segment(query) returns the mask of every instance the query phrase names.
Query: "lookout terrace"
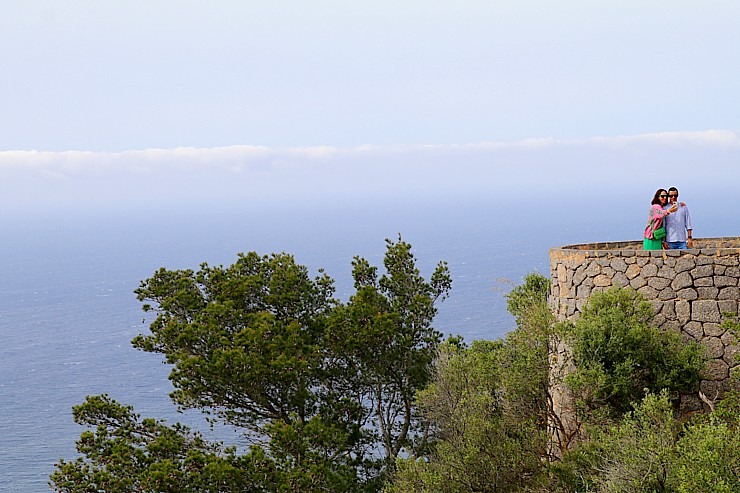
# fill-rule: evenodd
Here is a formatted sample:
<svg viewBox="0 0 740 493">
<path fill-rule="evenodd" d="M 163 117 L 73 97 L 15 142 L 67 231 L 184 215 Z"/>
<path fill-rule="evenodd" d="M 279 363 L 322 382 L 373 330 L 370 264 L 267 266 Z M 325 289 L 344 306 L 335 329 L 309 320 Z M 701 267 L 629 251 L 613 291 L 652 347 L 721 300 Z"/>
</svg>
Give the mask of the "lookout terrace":
<svg viewBox="0 0 740 493">
<path fill-rule="evenodd" d="M 722 320 L 730 314 L 737 314 L 740 295 L 740 237 L 694 239 L 694 249 L 645 251 L 638 241 L 570 245 L 550 250 L 551 289 L 548 302 L 558 321 L 576 320 L 592 292 L 615 286 L 631 287 L 648 299 L 654 306 L 653 326 L 679 332 L 685 340 L 695 339 L 704 347 L 707 359 L 698 390 L 710 401 L 718 399 L 731 387 L 730 370 L 739 364 L 735 357 L 740 351 L 736 337 L 722 326 Z M 555 413 L 562 422 L 561 429 L 570 430 L 576 426 L 572 400 L 560 377 L 569 371 L 568 346 L 562 341 L 554 341 L 550 352 L 551 386 Z M 704 404 L 697 393 L 681 396 L 681 413 L 688 413 L 700 410 Z"/>
</svg>

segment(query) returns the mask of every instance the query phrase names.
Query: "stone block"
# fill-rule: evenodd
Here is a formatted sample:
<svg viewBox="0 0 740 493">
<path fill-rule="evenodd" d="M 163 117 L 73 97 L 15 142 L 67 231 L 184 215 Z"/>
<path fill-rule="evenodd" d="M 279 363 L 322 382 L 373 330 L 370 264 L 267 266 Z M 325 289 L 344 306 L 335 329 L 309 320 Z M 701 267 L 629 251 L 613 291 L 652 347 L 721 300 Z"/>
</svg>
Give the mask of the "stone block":
<svg viewBox="0 0 740 493">
<path fill-rule="evenodd" d="M 690 271 L 690 273 L 693 279 L 698 279 L 704 277 L 710 277 L 714 275 L 713 269 L 713 265 L 709 264 L 710 265 L 702 265 L 695 268 Z"/>
<path fill-rule="evenodd" d="M 662 304 L 662 308 L 661 312 L 667 319 L 672 320 L 676 320 L 677 318 L 675 307 L 675 302 L 671 301 L 667 301 Z"/>
<path fill-rule="evenodd" d="M 715 359 L 722 358 L 724 354 L 725 350 L 724 346 L 721 341 L 719 337 L 704 337 L 700 342 L 704 349 L 706 357 L 711 359 Z M 706 333 L 706 326 L 705 331 Z"/>
<path fill-rule="evenodd" d="M 635 278 L 631 280 L 629 284 L 631 288 L 635 290 L 639 290 L 639 289 L 647 284 L 647 281 L 642 277 L 635 277 Z"/>
<path fill-rule="evenodd" d="M 692 278 L 688 272 L 682 272 L 677 274 L 671 285 L 672 288 L 677 291 L 684 288 L 692 286 L 693 282 Z"/>
<path fill-rule="evenodd" d="M 601 266 L 595 261 L 591 261 L 585 271 L 587 276 L 590 277 L 594 277 L 601 273 Z"/>
<path fill-rule="evenodd" d="M 725 346 L 724 356 L 723 354 L 723 360 L 731 367 L 737 366 L 739 362 L 738 357 L 740 354 L 740 347 L 736 345 Z"/>
<path fill-rule="evenodd" d="M 720 337 L 724 334 L 725 330 L 720 323 L 715 323 L 711 322 L 703 323 L 703 329 L 705 336 Z"/>
<path fill-rule="evenodd" d="M 727 267 L 723 265 L 714 265 L 714 274 L 717 275 L 723 275 L 725 272 Z"/>
<path fill-rule="evenodd" d="M 644 266 L 641 273 L 642 277 L 648 278 L 656 276 L 658 271 L 658 267 L 653 263 L 651 263 Z"/>
<path fill-rule="evenodd" d="M 612 285 L 612 281 L 611 278 L 604 274 L 600 274 L 594 278 L 594 286 L 599 287 L 608 287 Z"/>
<path fill-rule="evenodd" d="M 620 272 L 622 273 L 626 272 L 627 268 L 627 265 L 624 259 L 620 258 L 614 258 L 610 263 L 610 267 L 614 269 L 616 272 Z"/>
<path fill-rule="evenodd" d="M 577 292 L 576 294 L 578 299 L 587 299 L 591 294 L 591 286 L 581 285 L 577 287 Z"/>
<path fill-rule="evenodd" d="M 565 283 L 567 278 L 568 272 L 565 266 L 562 263 L 557 265 L 557 277 L 559 282 L 561 283 Z"/>
<path fill-rule="evenodd" d="M 571 316 L 575 313 L 575 300 L 571 299 L 567 299 L 565 305 L 566 303 L 566 316 L 570 317 Z"/>
<path fill-rule="evenodd" d="M 659 326 L 663 331 L 670 331 L 674 332 L 678 334 L 682 334 L 681 325 L 678 321 L 674 320 L 667 320 Z"/>
<path fill-rule="evenodd" d="M 697 300 L 692 302 L 692 313 L 691 317 L 693 321 L 704 322 L 709 322 L 720 323 L 720 314 L 717 301 L 709 300 Z"/>
<path fill-rule="evenodd" d="M 684 324 L 682 330 L 696 340 L 700 340 L 703 336 L 703 330 L 701 322 L 692 322 L 694 321 Z"/>
<path fill-rule="evenodd" d="M 736 255 L 716 259 L 714 263 L 717 265 L 722 265 L 728 267 L 734 267 L 739 265 L 738 261 L 739 257 Z M 737 244 L 733 246 L 736 248 L 739 246 Z"/>
<path fill-rule="evenodd" d="M 678 298 L 691 301 L 692 300 L 696 300 L 698 297 L 697 291 L 695 289 L 691 288 L 685 288 L 681 290 L 680 290 L 676 293 Z"/>
<path fill-rule="evenodd" d="M 587 303 L 588 300 L 584 298 L 579 298 L 577 299 L 576 300 L 576 308 L 577 312 L 582 312 L 584 307 Z"/>
<path fill-rule="evenodd" d="M 717 299 L 722 300 L 736 300 L 740 299 L 740 289 L 736 287 L 725 287 L 720 290 L 717 296 Z"/>
<path fill-rule="evenodd" d="M 666 278 L 658 277 L 653 277 L 648 279 L 648 285 L 654 288 L 659 291 L 660 291 L 667 287 L 671 284 L 671 280 Z"/>
<path fill-rule="evenodd" d="M 657 276 L 663 278 L 670 280 L 672 280 L 676 277 L 677 273 L 676 273 L 675 269 L 672 268 L 667 266 L 664 266 L 658 270 Z"/>
<path fill-rule="evenodd" d="M 644 296 L 649 300 L 653 300 L 657 299 L 658 295 L 659 292 L 654 288 L 650 286 L 644 286 L 636 290 L 641 294 Z"/>
<path fill-rule="evenodd" d="M 725 379 L 729 376 L 729 366 L 723 359 L 712 359 L 707 361 L 704 368 L 700 374 L 701 378 L 712 381 L 719 381 Z"/>
<path fill-rule="evenodd" d="M 694 257 L 685 256 L 681 256 L 677 261 L 675 267 L 676 273 L 680 273 L 691 270 L 691 269 L 695 268 L 696 264 Z"/>
<path fill-rule="evenodd" d="M 738 304 L 734 299 L 728 299 L 726 300 L 722 300 L 718 302 L 719 309 L 724 319 L 724 314 L 728 313 L 731 314 L 737 314 Z"/>
<path fill-rule="evenodd" d="M 641 272 L 641 268 L 635 263 L 629 265 L 626 270 L 625 273 L 626 277 L 631 280 L 638 276 Z"/>
<path fill-rule="evenodd" d="M 703 277 L 705 278 L 700 278 L 693 281 L 693 285 L 698 288 L 699 287 L 710 287 L 714 285 L 714 278 L 712 277 Z"/>
<path fill-rule="evenodd" d="M 723 390 L 722 383 L 717 381 L 713 381 L 705 380 L 700 383 L 700 391 L 705 395 L 708 400 L 713 401 L 720 400 L 723 396 Z"/>
<path fill-rule="evenodd" d="M 690 319 L 691 311 L 690 303 L 685 300 L 679 300 L 675 302 L 675 310 L 676 316 L 678 321 L 683 324 L 687 323 Z"/>
<path fill-rule="evenodd" d="M 714 285 L 719 288 L 731 286 L 737 286 L 738 279 L 726 276 L 714 276 Z"/>
<path fill-rule="evenodd" d="M 709 300 L 716 300 L 719 293 L 719 289 L 715 287 L 697 287 L 696 290 L 698 294 L 698 299 Z"/>
<path fill-rule="evenodd" d="M 625 274 L 621 272 L 616 272 L 612 279 L 612 284 L 616 286 L 626 287 L 629 286 L 629 281 Z"/>
<path fill-rule="evenodd" d="M 587 276 L 585 271 L 587 270 L 581 265 L 576 270 L 573 277 L 573 284 L 576 285 L 580 285 Z"/>
<path fill-rule="evenodd" d="M 672 300 L 676 298 L 676 293 L 669 287 L 667 287 L 660 291 L 659 295 L 659 299 L 664 301 L 667 300 Z"/>
<path fill-rule="evenodd" d="M 737 335 L 731 331 L 726 331 L 722 337 L 721 338 L 723 342 L 723 343 L 726 347 L 736 345 L 740 342 L 737 338 Z"/>
</svg>

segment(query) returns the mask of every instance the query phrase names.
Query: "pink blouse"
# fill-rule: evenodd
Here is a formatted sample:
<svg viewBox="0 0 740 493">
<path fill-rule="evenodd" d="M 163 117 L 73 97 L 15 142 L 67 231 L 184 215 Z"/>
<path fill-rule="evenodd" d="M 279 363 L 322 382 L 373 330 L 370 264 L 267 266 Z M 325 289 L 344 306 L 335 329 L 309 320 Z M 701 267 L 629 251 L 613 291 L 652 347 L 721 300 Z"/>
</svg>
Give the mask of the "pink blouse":
<svg viewBox="0 0 740 493">
<path fill-rule="evenodd" d="M 648 223 L 645 229 L 644 238 L 653 239 L 653 230 L 659 228 L 662 224 L 663 218 L 667 215 L 667 211 L 662 209 L 661 205 L 657 204 L 652 204 L 649 212 L 648 219 Z"/>
</svg>

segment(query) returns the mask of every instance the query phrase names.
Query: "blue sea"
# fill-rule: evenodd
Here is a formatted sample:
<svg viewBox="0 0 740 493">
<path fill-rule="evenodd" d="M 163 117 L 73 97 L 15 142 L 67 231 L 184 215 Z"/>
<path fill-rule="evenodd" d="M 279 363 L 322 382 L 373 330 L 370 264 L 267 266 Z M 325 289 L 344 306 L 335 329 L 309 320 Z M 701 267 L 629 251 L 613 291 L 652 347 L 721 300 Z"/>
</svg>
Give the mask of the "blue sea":
<svg viewBox="0 0 740 493">
<path fill-rule="evenodd" d="M 159 268 L 197 268 L 202 263 L 229 265 L 239 252 L 289 252 L 315 275 L 320 267 L 336 280 L 337 296 L 345 301 L 352 292 L 351 259 L 358 254 L 381 268 L 386 238 L 397 239 L 399 234 L 412 245 L 421 272 L 428 276 L 438 261 L 447 260 L 453 277 L 452 295 L 440 305 L 435 327 L 447 335 L 461 335 L 467 340 L 500 338 L 515 326 L 505 308 L 504 293 L 531 271 L 549 275 L 548 249 L 562 244 L 639 239 L 649 201 L 632 201 L 623 207 L 585 205 L 583 201 L 533 197 L 517 199 L 431 199 L 404 202 L 272 205 L 226 204 L 217 206 L 185 205 L 99 209 L 91 204 L 90 210 L 6 211 L 0 214 L 1 285 L 0 290 L 0 491 L 23 493 L 49 491 L 48 478 L 59 458 L 76 458 L 75 441 L 83 430 L 72 421 L 71 408 L 89 395 L 106 393 L 123 403 L 133 405 L 140 415 L 187 423 L 213 438 L 239 444 L 239 433 L 226 427 L 210 430 L 198 412 L 179 413 L 169 400 L 168 368 L 159 355 L 140 352 L 130 346 L 131 339 L 148 328 L 141 308 L 132 291 Z M 697 207 L 693 210 L 698 236 L 738 235 L 727 225 L 739 224 L 737 211 L 710 224 Z"/>
</svg>

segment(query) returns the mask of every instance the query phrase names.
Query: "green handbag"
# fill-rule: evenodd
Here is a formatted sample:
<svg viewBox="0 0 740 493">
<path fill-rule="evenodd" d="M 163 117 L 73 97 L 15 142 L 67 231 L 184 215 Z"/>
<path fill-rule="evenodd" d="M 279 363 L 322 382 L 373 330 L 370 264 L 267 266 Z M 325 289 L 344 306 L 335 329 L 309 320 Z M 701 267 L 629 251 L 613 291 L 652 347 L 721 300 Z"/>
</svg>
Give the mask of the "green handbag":
<svg viewBox="0 0 740 493">
<path fill-rule="evenodd" d="M 666 231 L 664 226 L 659 227 L 661 228 L 653 229 L 653 238 L 657 240 L 663 240 L 666 236 Z"/>
</svg>

